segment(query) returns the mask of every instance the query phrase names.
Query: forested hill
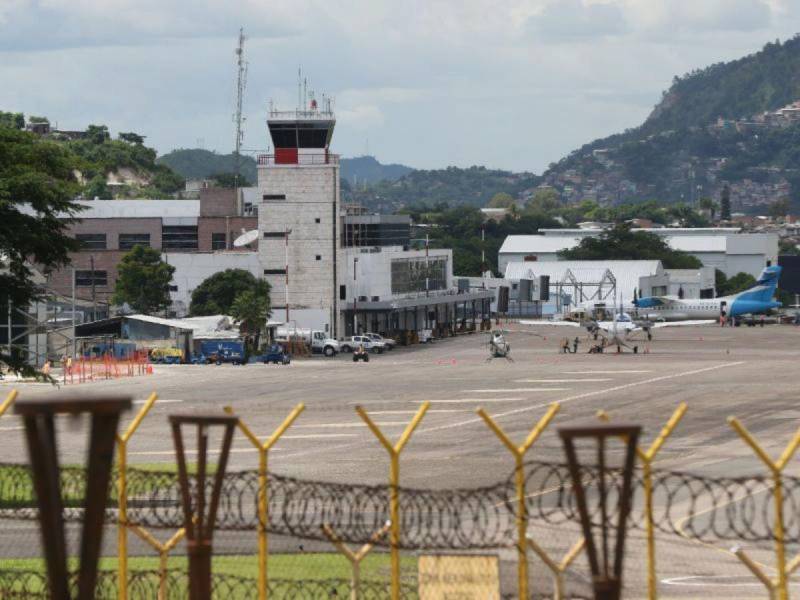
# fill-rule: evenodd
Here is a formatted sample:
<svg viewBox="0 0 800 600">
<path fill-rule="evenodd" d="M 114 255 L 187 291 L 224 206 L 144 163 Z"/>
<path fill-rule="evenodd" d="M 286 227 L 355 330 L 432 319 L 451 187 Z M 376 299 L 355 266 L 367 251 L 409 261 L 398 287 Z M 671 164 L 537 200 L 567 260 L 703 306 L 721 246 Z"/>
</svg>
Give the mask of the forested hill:
<svg viewBox="0 0 800 600">
<path fill-rule="evenodd" d="M 347 180 L 343 180 L 342 191 L 346 200 L 360 203 L 374 210 L 393 212 L 404 207 L 424 205 L 431 206 L 446 204 L 452 207 L 463 206 L 484 207 L 496 193 L 505 192 L 521 202 L 528 198 L 541 179 L 531 173 L 517 173 L 474 166 L 467 168 L 450 167 L 438 170 L 415 170 L 395 181 L 383 181 L 370 185 L 352 187 Z"/>
<path fill-rule="evenodd" d="M 566 203 L 591 198 L 607 204 L 654 199 L 667 202 L 696 202 L 704 196 L 718 201 L 723 188 L 729 186 L 734 210 L 761 212 L 776 200 L 800 197 L 800 113 L 790 105 L 800 100 L 800 36 L 782 42 L 770 42 L 761 51 L 731 62 L 715 64 L 675 78 L 645 122 L 634 129 L 589 143 L 552 166 L 544 175 L 545 182 L 555 188 Z"/>
</svg>

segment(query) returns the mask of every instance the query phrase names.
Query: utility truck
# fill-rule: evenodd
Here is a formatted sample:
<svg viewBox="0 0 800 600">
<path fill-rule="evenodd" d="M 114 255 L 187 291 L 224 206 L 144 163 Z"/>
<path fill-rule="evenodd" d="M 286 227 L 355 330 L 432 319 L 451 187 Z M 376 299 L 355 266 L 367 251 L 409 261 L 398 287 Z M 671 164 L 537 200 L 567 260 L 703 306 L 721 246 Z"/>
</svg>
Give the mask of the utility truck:
<svg viewBox="0 0 800 600">
<path fill-rule="evenodd" d="M 280 327 L 276 330 L 276 341 L 283 344 L 290 342 L 303 342 L 308 345 L 313 353 L 320 353 L 328 357 L 332 357 L 340 351 L 339 342 L 332 338 L 330 338 L 326 332 L 319 330 Z"/>
</svg>

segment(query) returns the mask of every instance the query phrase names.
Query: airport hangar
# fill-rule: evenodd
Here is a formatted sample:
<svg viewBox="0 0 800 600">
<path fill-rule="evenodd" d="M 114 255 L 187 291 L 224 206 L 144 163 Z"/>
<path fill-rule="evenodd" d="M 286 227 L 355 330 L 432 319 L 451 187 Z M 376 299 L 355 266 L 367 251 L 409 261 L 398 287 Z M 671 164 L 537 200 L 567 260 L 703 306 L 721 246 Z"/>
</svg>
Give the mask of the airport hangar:
<svg viewBox="0 0 800 600">
<path fill-rule="evenodd" d="M 699 259 L 704 266 L 719 269 L 729 277 L 741 272 L 748 273 L 757 278 L 767 264 L 777 264 L 778 250 L 778 235 L 773 233 L 744 233 L 738 228 L 650 228 L 641 230 L 664 237 L 671 248 L 685 252 Z M 600 235 L 604 229 L 597 227 L 570 229 L 541 229 L 537 235 L 508 235 L 498 253 L 498 264 L 500 272 L 505 272 L 507 264 L 511 262 L 546 262 L 559 260 L 558 251 L 576 247 L 584 237 Z"/>
</svg>

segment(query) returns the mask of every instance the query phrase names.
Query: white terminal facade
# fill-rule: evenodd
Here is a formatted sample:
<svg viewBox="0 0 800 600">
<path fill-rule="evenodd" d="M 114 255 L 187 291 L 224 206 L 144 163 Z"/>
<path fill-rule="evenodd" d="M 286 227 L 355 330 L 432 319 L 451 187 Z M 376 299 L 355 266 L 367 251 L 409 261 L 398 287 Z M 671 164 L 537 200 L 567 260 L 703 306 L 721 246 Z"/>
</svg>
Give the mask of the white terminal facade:
<svg viewBox="0 0 800 600">
<path fill-rule="evenodd" d="M 357 206 L 346 206 L 341 203 L 339 157 L 329 151 L 336 120 L 328 102 L 321 107 L 311 98 L 305 108 L 293 111 L 270 110 L 267 121 L 274 153 L 258 157 L 258 190 L 260 198 L 258 214 L 259 257 L 264 277 L 271 286 L 272 320 L 284 320 L 297 328 L 325 330 L 336 339 L 367 332 L 395 335 L 428 329 L 443 335 L 488 321 L 492 292 L 459 290 L 454 285 L 451 249 L 410 250 L 410 221 L 408 217 L 370 214 Z"/>
</svg>

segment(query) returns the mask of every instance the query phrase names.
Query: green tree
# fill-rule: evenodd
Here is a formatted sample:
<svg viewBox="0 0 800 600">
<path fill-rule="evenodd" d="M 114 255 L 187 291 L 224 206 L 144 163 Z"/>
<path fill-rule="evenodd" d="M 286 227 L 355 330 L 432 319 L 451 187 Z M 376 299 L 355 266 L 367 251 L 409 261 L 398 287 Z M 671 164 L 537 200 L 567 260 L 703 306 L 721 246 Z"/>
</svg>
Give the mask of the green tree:
<svg viewBox="0 0 800 600">
<path fill-rule="evenodd" d="M 726 291 L 728 286 L 728 279 L 725 273 L 719 269 L 715 269 L 715 288 L 717 297 L 726 295 Z"/>
<path fill-rule="evenodd" d="M 559 193 L 554 188 L 538 189 L 525 208 L 525 212 L 530 213 L 546 213 L 557 210 L 562 207 Z"/>
<path fill-rule="evenodd" d="M 45 123 L 49 124 L 50 123 L 48 118 L 46 117 L 34 116 L 29 116 L 28 121 L 31 123 L 39 123 L 37 124 Z"/>
<path fill-rule="evenodd" d="M 0 258 L 0 303 L 7 304 L 9 297 L 13 306 L 26 308 L 40 293 L 34 282 L 31 265 L 35 264 L 45 272 L 69 264 L 69 252 L 78 250 L 78 243 L 68 235 L 68 228 L 81 208 L 73 202 L 79 187 L 73 175 L 78 159 L 64 147 L 20 130 L 15 125 L 5 126 L 0 122 Z M 36 374 L 26 363 L 24 357 L 18 355 L 8 356 L 5 345 L 0 348 L 0 360 L 16 372 L 31 375 Z M 23 210 L 28 206 L 34 211 Z"/>
<path fill-rule="evenodd" d="M 721 193 L 720 206 L 720 216 L 721 220 L 726 221 L 731 220 L 731 212 L 730 189 L 729 185 L 726 184 L 723 188 Z"/>
<path fill-rule="evenodd" d="M 170 305 L 169 287 L 175 268 L 162 260 L 159 251 L 148 247 L 137 245 L 122 257 L 118 267 L 118 276 L 112 302 L 119 304 L 128 303 L 132 308 L 141 313 L 148 314 L 165 309 Z"/>
<path fill-rule="evenodd" d="M 606 230 L 596 237 L 591 236 L 583 238 L 579 244 L 573 248 L 560 251 L 559 258 L 570 260 L 661 260 L 665 268 L 699 268 L 703 265 L 697 258 L 686 253 L 674 250 L 658 235 L 644 231 L 631 231 L 630 224 L 620 224 Z"/>
<path fill-rule="evenodd" d="M 0 127 L 4 127 L 23 130 L 25 126 L 25 119 L 23 113 L 13 113 L 0 111 Z"/>
<path fill-rule="evenodd" d="M 784 217 L 789 214 L 790 208 L 790 202 L 788 198 L 783 198 L 773 202 L 769 207 L 768 214 L 774 219 L 779 219 Z"/>
<path fill-rule="evenodd" d="M 136 133 L 132 132 L 120 132 L 117 137 L 121 140 L 132 144 L 141 145 L 144 143 L 144 137 Z"/>
<path fill-rule="evenodd" d="M 779 255 L 800 255 L 800 250 L 796 241 L 785 238 L 779 240 Z"/>
<path fill-rule="evenodd" d="M 94 144 L 102 144 L 110 140 L 110 136 L 107 125 L 96 125 L 92 124 L 87 127 L 86 132 L 89 140 Z"/>
<path fill-rule="evenodd" d="M 258 351 L 261 335 L 271 311 L 269 292 L 269 285 L 263 281 L 264 285 L 242 291 L 236 297 L 231 307 L 230 313 L 239 324 L 242 332 L 246 336 L 253 351 Z"/>
<path fill-rule="evenodd" d="M 232 172 L 220 173 L 212 175 L 211 179 L 216 186 L 224 188 L 235 188 L 237 185 L 237 178 L 236 174 Z M 252 184 L 246 179 L 244 175 L 240 175 L 238 178 L 238 187 L 247 187 Z"/>
<path fill-rule="evenodd" d="M 708 211 L 710 219 L 713 222 L 716 214 L 717 206 L 713 199 L 709 197 L 702 197 L 699 201 L 699 205 L 702 210 Z"/>
<path fill-rule="evenodd" d="M 96 175 L 88 182 L 82 193 L 83 198 L 93 199 L 96 198 L 104 200 L 112 199 L 112 194 L 107 185 L 105 176 L 101 175 Z"/>
<path fill-rule="evenodd" d="M 514 198 L 509 194 L 505 192 L 501 192 L 494 194 L 486 207 L 493 208 L 504 208 L 509 209 L 516 206 Z"/>
<path fill-rule="evenodd" d="M 725 292 L 725 295 L 735 294 L 753 287 L 756 285 L 756 279 L 749 273 L 740 272 L 728 279 Z"/>
<path fill-rule="evenodd" d="M 222 314 L 230 314 L 235 300 L 240 294 L 246 291 L 253 291 L 258 295 L 264 295 L 269 297 L 269 285 L 266 281 L 256 278 L 251 272 L 241 269 L 226 269 L 207 278 L 193 291 L 190 306 L 190 313 L 194 316 L 198 316 Z"/>
</svg>

